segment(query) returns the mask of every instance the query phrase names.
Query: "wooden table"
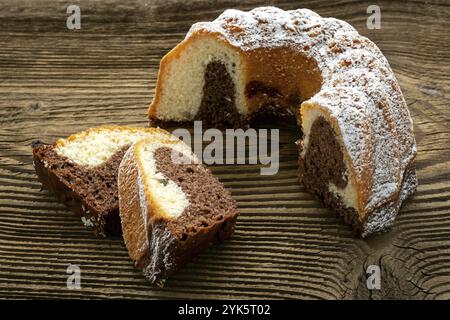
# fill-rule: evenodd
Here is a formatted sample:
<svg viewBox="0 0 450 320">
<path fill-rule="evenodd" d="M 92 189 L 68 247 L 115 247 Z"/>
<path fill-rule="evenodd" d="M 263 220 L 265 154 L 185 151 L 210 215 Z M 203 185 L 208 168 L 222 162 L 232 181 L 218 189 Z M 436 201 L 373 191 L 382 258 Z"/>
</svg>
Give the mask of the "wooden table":
<svg viewBox="0 0 450 320">
<path fill-rule="evenodd" d="M 228 1 L 224 4 L 199 1 L 102 1 L 76 1 L 82 13 L 81 30 L 67 30 L 66 25 L 66 1 L 3 1 L 0 5 L 0 297 L 17 298 L 322 298 L 330 299 L 353 298 L 450 298 L 450 92 L 450 7 L 448 1 L 378 1 L 381 8 L 381 30 L 367 30 L 366 25 L 368 2 L 355 1 L 331 4 L 328 0 L 297 3 L 281 2 L 277 6 L 287 9 L 307 7 L 324 16 L 332 16 L 346 20 L 378 44 L 389 60 L 401 85 L 414 120 L 418 147 L 417 166 L 420 183 L 417 193 L 403 208 L 392 230 L 365 240 L 355 239 L 347 225 L 324 208 L 296 182 L 297 156 L 292 130 L 281 130 L 281 169 L 276 176 L 260 176 L 258 166 L 225 166 L 211 168 L 231 191 L 238 202 L 241 213 L 234 237 L 222 246 L 212 248 L 170 279 L 165 288 L 154 288 L 133 268 L 121 239 L 98 239 L 81 225 L 80 220 L 56 201 L 50 192 L 41 191 L 33 169 L 30 144 L 36 138 L 50 141 L 89 127 L 108 123 L 147 126 L 146 110 L 152 98 L 160 58 L 184 37 L 190 25 L 196 21 L 213 19 L 228 7 L 248 9 L 258 6 L 257 1 Z M 81 290 L 66 289 L 68 264 L 79 264 L 82 274 Z M 368 290 L 366 284 L 366 268 L 373 264 L 381 267 L 381 290 Z"/>
</svg>

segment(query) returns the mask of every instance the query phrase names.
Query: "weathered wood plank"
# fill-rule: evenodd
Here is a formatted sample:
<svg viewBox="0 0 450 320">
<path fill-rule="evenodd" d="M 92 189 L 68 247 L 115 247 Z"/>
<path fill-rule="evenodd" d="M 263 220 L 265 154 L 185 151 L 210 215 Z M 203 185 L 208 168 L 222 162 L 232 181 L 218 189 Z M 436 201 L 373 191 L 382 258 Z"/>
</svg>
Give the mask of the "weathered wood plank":
<svg viewBox="0 0 450 320">
<path fill-rule="evenodd" d="M 93 298 L 330 298 L 450 298 L 450 111 L 449 107 L 450 69 L 450 4 L 446 1 L 381 1 L 382 30 L 369 30 L 365 27 L 367 2 L 304 1 L 301 5 L 284 1 L 273 1 L 281 8 L 307 7 L 324 16 L 332 16 L 346 20 L 378 44 L 389 60 L 399 80 L 414 119 L 418 148 L 417 166 L 420 184 L 417 194 L 404 206 L 392 231 L 363 240 L 353 238 L 351 230 L 339 219 L 333 216 L 296 182 L 296 166 L 295 131 L 288 128 L 282 130 L 280 138 L 281 164 L 279 173 L 275 177 L 259 176 L 259 166 L 216 166 L 211 168 L 233 193 L 242 213 L 234 236 L 229 242 L 208 251 L 174 276 L 163 289 L 151 287 L 138 271 L 133 269 L 121 239 L 99 239 L 83 228 L 78 220 L 46 191 L 41 191 L 32 167 L 30 144 L 35 137 L 50 141 L 89 127 L 109 123 L 147 126 L 146 109 L 152 97 L 160 58 L 183 38 L 190 25 L 196 21 L 213 19 L 228 7 L 248 9 L 258 6 L 258 1 L 228 1 L 224 2 L 178 1 L 95 2 L 84 0 L 78 2 L 82 10 L 82 29 L 75 32 L 65 29 L 66 1 L 21 1 L 0 3 L 0 296 L 12 298 L 36 297 Z M 365 267 L 376 263 L 382 268 L 382 291 L 368 291 L 365 284 Z M 72 262 L 82 267 L 82 291 L 66 289 L 66 268 Z"/>
</svg>

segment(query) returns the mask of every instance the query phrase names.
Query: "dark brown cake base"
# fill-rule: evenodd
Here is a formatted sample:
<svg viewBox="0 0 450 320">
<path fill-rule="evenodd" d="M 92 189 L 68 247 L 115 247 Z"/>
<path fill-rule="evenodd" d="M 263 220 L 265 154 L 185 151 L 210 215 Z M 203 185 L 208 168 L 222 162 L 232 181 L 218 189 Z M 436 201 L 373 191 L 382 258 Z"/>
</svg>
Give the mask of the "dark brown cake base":
<svg viewBox="0 0 450 320">
<path fill-rule="evenodd" d="M 197 164 L 176 164 L 172 162 L 171 155 L 172 149 L 164 147 L 155 150 L 155 158 L 158 171 L 178 185 L 186 195 L 190 203 L 180 216 L 175 219 L 165 219 L 159 218 L 153 221 L 152 225 L 149 229 L 148 237 L 150 246 L 149 254 L 136 265 L 143 270 L 145 276 L 154 284 L 162 285 L 167 277 L 204 251 L 210 246 L 221 242 L 227 239 L 232 235 L 237 218 L 239 214 L 235 202 L 229 193 L 219 181 L 205 166 Z"/>
<path fill-rule="evenodd" d="M 351 225 L 357 230 L 361 230 L 362 226 L 359 220 L 358 213 L 353 209 L 344 207 L 341 200 L 336 197 L 333 193 L 329 192 L 329 182 L 333 183 L 339 188 L 345 188 L 348 182 L 348 178 L 346 174 L 346 168 L 339 143 L 336 139 L 333 130 L 327 121 L 320 116 L 313 124 L 311 128 L 309 146 L 304 158 L 299 156 L 299 180 L 305 187 L 308 192 L 315 194 L 324 205 L 341 215 L 347 223 Z M 301 147 L 299 152 L 302 152 Z"/>
<path fill-rule="evenodd" d="M 95 168 L 91 168 L 75 164 L 70 161 L 65 157 L 57 154 L 53 146 L 36 140 L 32 145 L 33 149 L 33 161 L 37 175 L 44 188 L 53 192 L 59 200 L 80 217 L 85 225 L 93 228 L 95 234 L 104 236 L 108 235 L 113 236 L 121 235 L 121 227 L 119 213 L 118 193 L 117 184 L 117 173 L 120 162 L 127 148 L 124 148 L 115 154 L 103 164 Z"/>
</svg>

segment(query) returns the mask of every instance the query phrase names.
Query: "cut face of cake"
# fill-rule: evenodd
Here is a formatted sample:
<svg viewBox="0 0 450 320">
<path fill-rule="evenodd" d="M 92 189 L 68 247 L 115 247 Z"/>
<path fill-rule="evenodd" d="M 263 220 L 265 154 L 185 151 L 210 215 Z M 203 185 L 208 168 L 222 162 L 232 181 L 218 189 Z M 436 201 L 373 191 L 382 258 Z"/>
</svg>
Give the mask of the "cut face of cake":
<svg viewBox="0 0 450 320">
<path fill-rule="evenodd" d="M 359 149 L 349 151 L 359 153 L 359 158 L 351 159 L 347 147 L 352 144 L 345 141 L 338 123 L 324 111 L 318 111 L 315 105 L 305 104 L 302 109 L 302 131 L 304 135 L 303 140 L 299 141 L 299 179 L 307 190 L 317 195 L 324 204 L 343 217 L 345 221 L 353 226 L 363 237 L 375 232 L 383 230 L 393 223 L 403 201 L 416 190 L 417 182 L 413 160 L 404 168 L 400 168 L 401 163 L 387 163 L 391 161 L 398 161 L 398 149 L 392 141 L 386 140 L 384 146 L 376 145 L 367 145 L 364 137 L 360 136 Z M 355 126 L 354 138 L 356 143 L 358 129 Z M 358 124 L 349 120 L 347 126 Z M 368 148 L 369 152 L 363 153 L 364 148 Z M 389 133 L 383 132 L 388 138 Z"/>
<path fill-rule="evenodd" d="M 167 277 L 211 245 L 229 238 L 233 231 L 238 214 L 236 205 L 230 194 L 205 166 L 201 164 L 188 146 L 180 141 L 160 141 L 150 138 L 136 143 L 126 153 L 120 166 L 118 176 L 120 213 L 124 240 L 130 256 L 136 267 L 142 269 L 144 274 L 152 283 L 162 286 Z"/>
<path fill-rule="evenodd" d="M 119 235 L 121 231 L 118 209 L 119 209 L 117 184 L 117 174 L 119 165 L 125 152 L 131 144 L 141 139 L 150 137 L 163 140 L 177 139 L 164 130 L 152 128 L 137 128 L 113 126 L 106 126 L 87 130 L 64 139 L 57 140 L 54 144 L 46 144 L 39 141 L 33 143 L 33 160 L 36 172 L 44 188 L 51 190 L 59 200 L 76 213 L 87 227 L 92 227 L 97 235 Z"/>
<path fill-rule="evenodd" d="M 416 149 L 412 120 L 400 88 L 387 60 L 375 44 L 361 35 L 346 22 L 331 18 L 324 18 L 307 9 L 286 11 L 272 7 L 262 7 L 249 11 L 227 10 L 214 21 L 197 23 L 192 26 L 185 39 L 167 54 L 161 61 L 154 99 L 149 108 L 149 121 L 158 123 L 202 120 L 204 127 L 240 127 L 268 111 L 274 115 L 292 114 L 301 127 L 302 138 L 299 142 L 300 181 L 320 198 L 324 204 L 340 214 L 364 236 L 391 226 L 404 200 L 416 190 L 417 180 L 414 165 Z"/>
</svg>

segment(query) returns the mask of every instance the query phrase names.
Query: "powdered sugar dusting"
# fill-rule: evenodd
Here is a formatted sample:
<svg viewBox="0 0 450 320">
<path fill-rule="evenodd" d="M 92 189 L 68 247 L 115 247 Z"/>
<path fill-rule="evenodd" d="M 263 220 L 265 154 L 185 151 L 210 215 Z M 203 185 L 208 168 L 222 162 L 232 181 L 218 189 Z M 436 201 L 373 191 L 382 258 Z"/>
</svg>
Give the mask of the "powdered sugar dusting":
<svg viewBox="0 0 450 320">
<path fill-rule="evenodd" d="M 174 244 L 176 239 L 164 223 L 153 223 L 151 231 L 150 254 L 150 260 L 144 271 L 149 280 L 159 286 L 163 286 L 167 276 L 167 272 L 173 268 L 174 264 Z"/>
<path fill-rule="evenodd" d="M 137 170 L 138 174 L 137 181 L 140 207 L 142 222 L 143 220 L 144 230 L 146 230 L 148 225 L 148 205 L 146 199 L 144 185 L 142 177 L 140 170 Z M 142 250 L 148 247 L 149 245 L 148 233 L 146 231 L 145 236 L 145 243 L 142 244 L 144 247 L 139 249 Z M 130 148 L 131 151 L 134 148 Z"/>
<path fill-rule="evenodd" d="M 414 172 L 411 173 L 407 174 L 403 182 L 401 190 L 398 199 L 389 203 L 384 207 L 381 207 L 374 210 L 373 214 L 369 216 L 365 224 L 364 230 L 362 236 L 364 237 L 370 234 L 380 231 L 384 230 L 389 227 L 391 227 L 402 204 L 410 195 L 414 193 L 417 187 L 418 183 L 417 178 Z"/>
<path fill-rule="evenodd" d="M 289 47 L 316 61 L 322 75 L 323 81 L 321 89 L 317 94 L 303 103 L 314 103 L 326 108 L 337 121 L 346 148 L 356 174 L 356 178 L 362 186 L 368 184 L 367 177 L 371 177 L 372 181 L 364 192 L 367 196 L 365 210 L 371 211 L 400 191 L 405 170 L 417 154 L 412 125 L 412 121 L 400 88 L 387 60 L 375 44 L 361 35 L 346 22 L 332 18 L 323 18 L 311 10 L 305 9 L 286 11 L 273 7 L 262 7 L 246 12 L 232 9 L 227 10 L 214 21 L 197 23 L 192 26 L 186 38 L 201 32 L 216 33 L 224 40 L 243 51 L 249 51 L 260 48 L 270 48 Z"/>
</svg>

